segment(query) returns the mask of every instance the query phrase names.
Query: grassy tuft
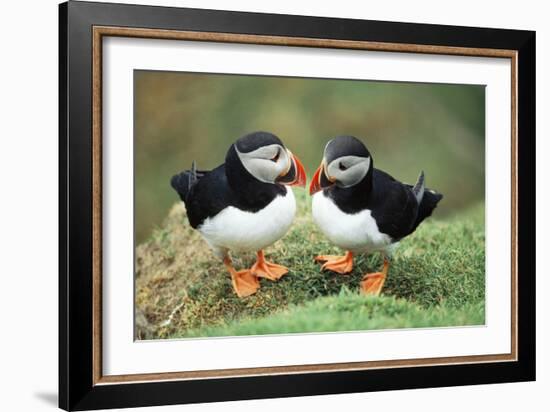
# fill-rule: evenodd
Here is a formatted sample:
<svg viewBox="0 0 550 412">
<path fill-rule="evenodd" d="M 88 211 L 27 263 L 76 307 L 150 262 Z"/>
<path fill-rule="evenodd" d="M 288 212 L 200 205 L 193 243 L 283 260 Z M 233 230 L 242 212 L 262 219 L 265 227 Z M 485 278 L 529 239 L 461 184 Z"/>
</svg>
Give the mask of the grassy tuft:
<svg viewBox="0 0 550 412">
<path fill-rule="evenodd" d="M 386 329 L 453 326 L 462 325 L 476 325 L 484 323 L 484 306 L 482 302 L 474 304 L 467 304 L 459 309 L 451 308 L 444 304 L 428 309 L 402 299 L 389 296 L 371 297 L 366 297 L 343 288 L 341 293 L 335 296 L 322 297 L 307 302 L 303 305 L 291 305 L 286 309 L 258 319 L 252 318 L 233 321 L 226 325 L 206 327 L 188 331 L 184 334 L 175 333 L 173 337 L 228 336 L 320 332 L 349 331 Z"/>
<path fill-rule="evenodd" d="M 251 297 L 240 299 L 233 293 L 229 276 L 197 232 L 191 229 L 180 204 L 174 206 L 162 226 L 156 229 L 151 237 L 136 249 L 136 309 L 137 339 L 207 336 L 378 329 L 387 328 L 471 325 L 484 323 L 485 268 L 484 209 L 482 204 L 458 215 L 442 220 L 433 217 L 424 222 L 413 235 L 403 240 L 394 256 L 382 297 L 366 298 L 358 294 L 358 285 L 364 273 L 377 271 L 383 262 L 378 254 L 356 257 L 354 270 L 349 276 L 322 272 L 312 258 L 319 254 L 342 254 L 340 250 L 329 243 L 311 221 L 310 200 L 303 190 L 297 190 L 298 211 L 294 225 L 285 237 L 266 250 L 266 257 L 290 268 L 291 272 L 276 283 L 261 279 L 261 289 Z M 254 262 L 254 253 L 232 257 L 237 269 L 251 266 Z"/>
</svg>

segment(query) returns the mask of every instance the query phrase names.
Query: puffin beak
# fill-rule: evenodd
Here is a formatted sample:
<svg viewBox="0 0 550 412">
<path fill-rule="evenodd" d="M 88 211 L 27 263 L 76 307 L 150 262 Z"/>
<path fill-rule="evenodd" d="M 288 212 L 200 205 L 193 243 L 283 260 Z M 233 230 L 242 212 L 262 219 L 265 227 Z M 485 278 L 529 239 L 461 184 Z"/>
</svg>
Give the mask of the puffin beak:
<svg viewBox="0 0 550 412">
<path fill-rule="evenodd" d="M 307 177 L 303 165 L 297 156 L 293 155 L 291 151 L 287 149 L 288 155 L 291 160 L 289 169 L 278 177 L 277 182 L 282 183 L 289 186 L 297 186 L 305 188 L 306 182 Z"/>
<path fill-rule="evenodd" d="M 332 186 L 335 181 L 328 178 L 325 172 L 325 162 L 324 158 L 320 165 L 317 169 L 314 175 L 310 184 L 310 195 L 313 195 L 318 192 L 324 189 L 324 188 Z"/>
</svg>

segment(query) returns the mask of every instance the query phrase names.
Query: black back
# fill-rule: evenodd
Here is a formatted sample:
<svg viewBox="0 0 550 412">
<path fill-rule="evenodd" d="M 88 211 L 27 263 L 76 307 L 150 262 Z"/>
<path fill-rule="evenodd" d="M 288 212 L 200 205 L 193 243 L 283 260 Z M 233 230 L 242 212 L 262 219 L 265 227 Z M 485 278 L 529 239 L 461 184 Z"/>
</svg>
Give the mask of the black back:
<svg viewBox="0 0 550 412">
<path fill-rule="evenodd" d="M 343 212 L 350 214 L 358 213 L 366 209 L 371 210 L 372 215 L 376 222 L 380 231 L 389 235 L 395 242 L 412 233 L 421 222 L 432 213 L 442 196 L 441 194 L 433 194 L 427 189 L 419 205 L 411 186 L 401 183 L 388 174 L 372 167 L 363 180 L 355 186 L 347 188 L 342 188 L 335 185 L 323 190 L 324 195 L 330 197 Z"/>
<path fill-rule="evenodd" d="M 171 182 L 172 186 L 178 193 L 181 199 L 185 204 L 190 225 L 195 228 L 201 225 L 206 218 L 213 217 L 228 206 L 232 206 L 242 210 L 254 213 L 266 207 L 277 195 L 286 195 L 286 188 L 281 185 L 261 182 L 249 173 L 242 164 L 235 149 L 236 144 L 240 152 L 249 152 L 263 145 L 274 144 L 282 144 L 279 138 L 269 132 L 257 132 L 244 136 L 235 142 L 229 149 L 226 156 L 225 163 L 210 171 L 197 171 L 194 176 L 193 170 L 185 171 L 173 177 Z"/>
</svg>

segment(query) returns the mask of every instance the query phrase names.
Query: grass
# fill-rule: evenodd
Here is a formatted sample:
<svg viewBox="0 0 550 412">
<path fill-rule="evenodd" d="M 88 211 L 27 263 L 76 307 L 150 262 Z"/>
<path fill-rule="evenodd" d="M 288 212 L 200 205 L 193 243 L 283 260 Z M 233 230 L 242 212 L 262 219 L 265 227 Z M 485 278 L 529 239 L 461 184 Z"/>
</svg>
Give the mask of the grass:
<svg viewBox="0 0 550 412">
<path fill-rule="evenodd" d="M 386 296 L 374 297 L 365 297 L 344 288 L 337 296 L 320 297 L 303 305 L 291 305 L 286 309 L 258 319 L 249 318 L 232 322 L 226 325 L 200 328 L 188 331 L 182 335 L 175 334 L 176 337 L 260 335 L 268 334 L 347 331 L 445 326 L 458 325 L 472 325 L 484 323 L 484 305 L 482 301 L 475 304 L 467 304 L 459 310 L 449 307 L 444 304 L 428 309 L 423 308 L 419 305 L 404 300 Z"/>
<path fill-rule="evenodd" d="M 196 231 L 190 228 L 181 204 L 174 206 L 162 226 L 155 230 L 152 237 L 137 248 L 136 305 L 137 338 L 143 339 L 306 332 L 470 325 L 484 324 L 485 269 L 484 206 L 478 205 L 443 221 L 433 217 L 424 222 L 413 235 L 403 240 L 394 257 L 382 296 L 375 298 L 358 295 L 358 286 L 363 274 L 378 270 L 382 262 L 378 255 L 358 256 L 353 273 L 346 276 L 322 272 L 312 258 L 318 254 L 337 254 L 342 252 L 328 242 L 314 225 L 310 215 L 310 200 L 303 190 L 297 190 L 298 211 L 294 226 L 283 239 L 266 250 L 266 255 L 274 261 L 290 268 L 290 273 L 278 282 L 262 281 L 259 293 L 242 300 L 233 293 L 229 276 Z M 237 269 L 253 265 L 253 253 L 233 258 Z"/>
</svg>

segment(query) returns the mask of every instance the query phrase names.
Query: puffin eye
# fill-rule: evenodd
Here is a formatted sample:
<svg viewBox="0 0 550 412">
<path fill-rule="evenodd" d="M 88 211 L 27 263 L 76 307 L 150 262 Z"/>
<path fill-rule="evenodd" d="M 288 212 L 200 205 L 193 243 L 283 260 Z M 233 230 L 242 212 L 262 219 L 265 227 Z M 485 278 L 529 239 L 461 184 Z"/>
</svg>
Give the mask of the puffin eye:
<svg viewBox="0 0 550 412">
<path fill-rule="evenodd" d="M 347 170 L 347 168 L 341 161 L 339 164 L 339 168 L 342 172 L 343 171 Z"/>
<path fill-rule="evenodd" d="M 269 159 L 274 162 L 277 162 L 280 156 L 280 150 L 278 150 L 275 156 L 273 158 Z"/>
</svg>

